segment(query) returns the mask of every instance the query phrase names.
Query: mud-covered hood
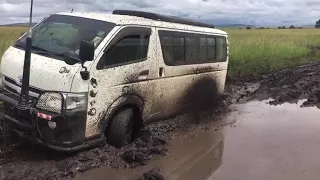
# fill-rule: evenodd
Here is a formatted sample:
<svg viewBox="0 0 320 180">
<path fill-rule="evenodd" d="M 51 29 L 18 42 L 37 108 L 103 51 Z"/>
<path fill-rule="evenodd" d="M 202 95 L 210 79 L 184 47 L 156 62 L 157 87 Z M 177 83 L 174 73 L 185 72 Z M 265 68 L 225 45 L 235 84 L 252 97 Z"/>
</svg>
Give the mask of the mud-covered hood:
<svg viewBox="0 0 320 180">
<path fill-rule="evenodd" d="M 71 87 L 74 76 L 82 65 L 77 64 L 71 66 L 66 64 L 64 61 L 46 57 L 32 53 L 31 55 L 30 78 L 30 96 L 36 96 L 42 91 L 46 90 L 59 91 L 70 92 Z M 10 47 L 5 53 L 2 58 L 1 65 L 2 82 L 2 86 L 8 90 L 15 93 L 20 93 L 21 88 L 23 69 L 25 51 L 12 47 Z"/>
</svg>

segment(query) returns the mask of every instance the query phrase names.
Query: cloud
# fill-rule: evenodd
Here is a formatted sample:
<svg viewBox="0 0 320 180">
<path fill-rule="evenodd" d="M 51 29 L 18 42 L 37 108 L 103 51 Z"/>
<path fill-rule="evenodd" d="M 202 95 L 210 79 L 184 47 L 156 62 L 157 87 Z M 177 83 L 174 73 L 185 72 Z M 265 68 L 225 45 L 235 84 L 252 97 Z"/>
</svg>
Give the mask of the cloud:
<svg viewBox="0 0 320 180">
<path fill-rule="evenodd" d="M 109 13 L 115 9 L 125 9 L 149 11 L 191 18 L 215 24 L 227 24 L 231 23 L 240 24 L 251 24 L 259 26 L 266 25 L 295 25 L 314 24 L 320 17 L 320 0 L 255 0 L 156 0 L 142 0 L 138 1 L 134 0 L 94 0 L 90 1 L 84 0 L 35 0 L 33 16 L 35 21 L 39 21 L 44 17 L 57 12 L 68 12 L 74 9 L 74 11 L 103 12 Z M 0 24 L 23 22 L 27 22 L 29 14 L 30 0 L 0 0 L 0 9 L 1 15 L 0 20 Z"/>
</svg>

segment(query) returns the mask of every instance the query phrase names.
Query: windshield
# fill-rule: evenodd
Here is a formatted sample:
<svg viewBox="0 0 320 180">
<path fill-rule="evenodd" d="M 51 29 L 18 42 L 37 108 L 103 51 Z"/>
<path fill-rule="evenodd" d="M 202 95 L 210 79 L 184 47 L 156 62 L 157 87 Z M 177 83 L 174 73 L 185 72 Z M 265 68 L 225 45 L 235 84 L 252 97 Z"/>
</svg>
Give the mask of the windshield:
<svg viewBox="0 0 320 180">
<path fill-rule="evenodd" d="M 64 53 L 71 51 L 78 53 L 81 40 L 85 40 L 93 42 L 96 48 L 106 35 L 114 28 L 115 24 L 103 21 L 96 20 L 79 17 L 68 16 L 64 15 L 52 15 L 43 21 L 33 28 L 32 41 L 32 52 L 38 54 L 49 56 L 59 56 L 63 57 Z M 13 45 L 15 47 L 25 49 L 25 43 L 27 36 L 27 34 Z"/>
</svg>

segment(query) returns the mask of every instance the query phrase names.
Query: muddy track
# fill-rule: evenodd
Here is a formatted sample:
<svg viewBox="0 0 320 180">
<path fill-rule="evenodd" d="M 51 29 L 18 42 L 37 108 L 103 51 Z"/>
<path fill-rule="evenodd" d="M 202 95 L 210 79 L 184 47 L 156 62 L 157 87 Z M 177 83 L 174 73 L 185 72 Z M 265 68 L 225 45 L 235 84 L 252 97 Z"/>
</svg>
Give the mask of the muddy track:
<svg viewBox="0 0 320 180">
<path fill-rule="evenodd" d="M 311 106 L 315 106 L 319 107 L 320 99 L 320 64 L 312 64 L 308 65 L 298 67 L 286 69 L 281 71 L 254 77 L 239 79 L 234 80 L 234 82 L 228 84 L 226 88 L 228 99 L 231 103 L 241 103 L 246 102 L 252 100 L 262 100 L 271 99 L 268 104 L 275 105 L 280 105 L 286 102 L 291 103 L 296 103 L 303 98 L 308 100 L 300 107 Z"/>
<path fill-rule="evenodd" d="M 100 167 L 125 168 L 132 168 L 146 164 L 153 158 L 166 155 L 168 153 L 167 144 L 167 140 L 179 136 L 185 132 L 194 130 L 195 127 L 207 129 L 206 121 L 198 124 L 191 119 L 182 116 L 170 120 L 156 123 L 146 126 L 140 133 L 133 143 L 120 149 L 109 146 L 98 147 L 87 151 L 69 154 L 59 154 L 37 146 L 33 147 L 28 144 L 24 144 L 18 141 L 8 137 L 5 133 L 0 134 L 0 174 L 0 178 L 9 180 L 20 179 L 70 179 L 76 175 L 87 170 Z M 320 106 L 320 64 L 313 64 L 311 65 L 288 69 L 256 77 L 237 79 L 227 84 L 223 103 L 212 112 L 201 116 L 210 121 L 214 119 L 211 113 L 218 114 L 227 113 L 227 106 L 233 103 L 242 103 L 256 99 L 261 100 L 272 98 L 268 104 L 277 105 L 287 102 L 295 103 L 300 99 L 308 99 L 302 106 Z M 162 179 L 157 170 L 153 170 L 144 174 L 141 179 Z"/>
</svg>

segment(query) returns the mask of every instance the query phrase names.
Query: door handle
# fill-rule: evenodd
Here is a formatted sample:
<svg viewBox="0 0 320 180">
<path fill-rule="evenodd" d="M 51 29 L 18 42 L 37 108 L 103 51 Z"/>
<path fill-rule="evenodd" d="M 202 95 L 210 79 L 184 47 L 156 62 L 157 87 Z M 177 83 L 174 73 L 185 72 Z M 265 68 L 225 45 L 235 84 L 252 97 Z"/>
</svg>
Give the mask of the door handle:
<svg viewBox="0 0 320 180">
<path fill-rule="evenodd" d="M 159 77 L 163 77 L 164 75 L 164 69 L 165 68 L 161 67 L 159 69 Z"/>
<path fill-rule="evenodd" d="M 149 74 L 149 70 L 143 70 L 145 71 L 141 71 L 139 74 L 138 79 L 141 80 L 146 80 L 147 79 Z"/>
</svg>

